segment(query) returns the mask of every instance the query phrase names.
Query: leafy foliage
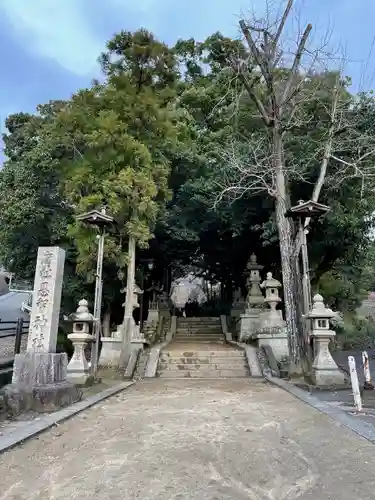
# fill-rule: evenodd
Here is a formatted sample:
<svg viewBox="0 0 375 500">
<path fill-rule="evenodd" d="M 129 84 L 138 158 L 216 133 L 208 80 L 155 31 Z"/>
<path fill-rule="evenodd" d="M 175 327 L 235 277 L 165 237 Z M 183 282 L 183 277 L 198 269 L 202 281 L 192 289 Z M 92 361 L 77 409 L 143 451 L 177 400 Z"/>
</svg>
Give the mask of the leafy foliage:
<svg viewBox="0 0 375 500">
<path fill-rule="evenodd" d="M 225 298 L 230 300 L 233 287 L 244 286 L 243 271 L 250 254 L 254 251 L 263 265 L 279 277 L 280 255 L 272 200 L 264 193 L 247 191 L 242 197 L 231 202 L 214 203 L 221 188 L 232 174 L 228 158 L 234 144 L 242 153 L 244 162 L 254 161 L 249 155 L 249 138 L 263 141 L 259 117 L 228 64 L 228 56 L 247 57 L 242 43 L 216 33 L 203 42 L 180 40 L 173 48 L 163 44 L 145 29 L 132 33 L 123 31 L 112 37 L 100 59 L 105 82 L 94 82 L 91 88 L 80 90 L 67 101 L 56 101 L 40 106 L 36 115 L 20 113 L 7 118 L 8 133 L 4 136 L 6 161 L 0 173 L 0 261 L 10 270 L 23 277 L 33 277 L 38 246 L 58 244 L 66 249 L 65 309 L 70 312 L 79 298 L 92 295 L 96 253 L 96 233 L 75 221 L 77 214 L 105 205 L 116 222 L 106 237 L 104 269 L 104 302 L 116 316 L 123 300 L 120 291 L 127 259 L 127 240 L 130 233 L 136 237 L 139 257 L 153 258 L 156 264 L 149 279 L 165 283 L 165 267 L 180 273 L 192 267 L 213 282 L 222 282 Z M 320 200 L 333 209 L 321 220 L 313 221 L 308 239 L 313 282 L 335 308 L 352 310 L 372 283 L 373 263 L 368 254 L 372 246 L 369 236 L 375 204 L 373 177 L 352 176 L 347 182 L 339 182 L 341 165 L 333 162 Z M 300 125 L 287 133 L 289 176 L 292 203 L 309 198 L 319 171 L 319 156 L 328 128 L 333 82 L 337 82 L 337 73 L 324 73 L 311 78 L 309 90 L 312 96 L 301 110 Z M 372 95 L 351 96 L 343 80 L 339 101 L 346 112 L 350 111 L 353 125 L 335 141 L 335 153 L 349 162 L 357 146 L 355 136 L 373 130 L 375 107 Z M 365 166 L 367 173 L 371 165 L 370 161 Z"/>
</svg>

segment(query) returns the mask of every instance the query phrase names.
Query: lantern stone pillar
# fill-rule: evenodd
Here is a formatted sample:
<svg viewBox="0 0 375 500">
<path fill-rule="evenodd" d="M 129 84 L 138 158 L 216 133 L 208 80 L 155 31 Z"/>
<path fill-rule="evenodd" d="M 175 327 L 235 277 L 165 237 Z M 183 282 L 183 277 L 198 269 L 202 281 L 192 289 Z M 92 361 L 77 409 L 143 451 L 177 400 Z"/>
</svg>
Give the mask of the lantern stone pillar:
<svg viewBox="0 0 375 500">
<path fill-rule="evenodd" d="M 85 354 L 85 348 L 89 343 L 93 341 L 93 337 L 90 333 L 90 326 L 94 321 L 93 315 L 89 312 L 87 300 L 84 299 L 79 302 L 79 306 L 76 312 L 70 315 L 68 319 L 73 322 L 73 333 L 68 335 L 68 339 L 72 342 L 74 350 L 73 355 L 67 367 L 67 377 L 68 381 L 77 385 L 84 385 L 90 377 L 90 369 Z"/>
<path fill-rule="evenodd" d="M 314 360 L 312 366 L 312 370 L 311 377 L 314 384 L 318 386 L 323 387 L 338 385 L 343 385 L 345 381 L 345 377 L 338 367 L 331 354 L 329 348 L 330 341 L 335 337 L 336 333 L 330 329 L 330 319 L 336 317 L 336 313 L 325 306 L 323 297 L 318 294 L 313 297 L 313 306 L 311 310 L 306 316 L 306 318 L 312 320 L 312 329 L 311 336 L 314 342 Z"/>
<path fill-rule="evenodd" d="M 169 299 L 168 295 L 166 291 L 163 291 L 160 296 L 158 303 L 159 313 L 160 317 L 164 317 L 165 318 L 170 319 L 171 315 L 170 310 Z"/>
<path fill-rule="evenodd" d="M 264 302 L 270 306 L 268 310 L 263 312 L 262 317 L 262 328 L 269 327 L 284 327 L 285 323 L 282 317 L 282 311 L 275 308 L 280 304 L 282 300 L 279 295 L 279 289 L 283 286 L 280 282 L 273 277 L 271 272 L 267 272 L 266 279 L 261 283 L 260 287 L 265 290 L 265 295 Z"/>
<path fill-rule="evenodd" d="M 150 326 L 154 326 L 158 323 L 159 317 L 159 303 L 157 295 L 158 291 L 155 287 L 151 289 L 151 295 L 149 303 L 148 314 L 146 322 L 146 324 Z"/>
<path fill-rule="evenodd" d="M 246 305 L 245 312 L 240 315 L 240 320 L 239 325 L 240 329 L 239 334 L 239 341 L 244 341 L 254 336 L 259 328 L 261 313 L 264 307 L 264 298 L 260 286 L 261 281 L 260 272 L 263 268 L 263 266 L 258 264 L 256 255 L 252 254 L 247 265 L 245 273 L 244 273 L 247 277 L 246 281 L 248 292 L 246 299 Z"/>
</svg>

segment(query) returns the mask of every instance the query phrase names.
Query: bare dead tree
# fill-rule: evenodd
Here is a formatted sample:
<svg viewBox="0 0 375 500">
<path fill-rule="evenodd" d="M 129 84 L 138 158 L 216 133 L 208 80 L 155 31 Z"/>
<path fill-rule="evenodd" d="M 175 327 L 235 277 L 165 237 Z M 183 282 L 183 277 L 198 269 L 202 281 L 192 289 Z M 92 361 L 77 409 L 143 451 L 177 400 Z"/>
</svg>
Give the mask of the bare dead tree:
<svg viewBox="0 0 375 500">
<path fill-rule="evenodd" d="M 358 135 L 353 120 L 353 110 L 346 97 L 340 71 L 331 87 L 325 136 L 320 138 L 310 159 L 303 165 L 288 152 L 288 137 L 302 125 L 306 126 L 312 118 L 306 112 L 306 103 L 317 98 L 318 89 L 315 84 L 326 68 L 320 63 L 322 54 L 326 52 L 327 40 L 318 49 L 310 50 L 308 43 L 312 30 L 311 24 L 307 24 L 296 36 L 296 50 L 286 50 L 283 41 L 287 23 L 294 5 L 294 0 L 289 0 L 278 22 L 273 22 L 269 19 L 251 23 L 243 19 L 238 23 L 248 49 L 248 59 L 229 57 L 230 65 L 242 84 L 244 90 L 254 104 L 264 124 L 264 130 L 231 140 L 226 151 L 222 152 L 222 159 L 228 167 L 217 201 L 225 197 L 238 198 L 246 192 L 265 192 L 275 199 L 275 212 L 280 248 L 285 308 L 289 342 L 291 369 L 300 373 L 303 356 L 303 341 L 300 334 L 296 290 L 296 272 L 293 266 L 295 253 L 302 243 L 294 235 L 292 224 L 286 214 L 290 206 L 289 180 L 294 179 L 306 180 L 310 163 L 320 164 L 319 173 L 315 184 L 312 188 L 312 199 L 317 202 L 328 176 L 328 167 L 331 162 L 340 163 L 344 168 L 335 169 L 335 175 L 330 177 L 330 182 L 340 182 L 348 176 L 365 176 L 359 165 L 375 153 L 375 143 L 373 138 Z M 347 157 L 345 152 L 350 150 L 351 156 Z M 356 150 L 355 159 L 351 154 Z M 301 65 L 306 60 L 307 65 Z"/>
</svg>

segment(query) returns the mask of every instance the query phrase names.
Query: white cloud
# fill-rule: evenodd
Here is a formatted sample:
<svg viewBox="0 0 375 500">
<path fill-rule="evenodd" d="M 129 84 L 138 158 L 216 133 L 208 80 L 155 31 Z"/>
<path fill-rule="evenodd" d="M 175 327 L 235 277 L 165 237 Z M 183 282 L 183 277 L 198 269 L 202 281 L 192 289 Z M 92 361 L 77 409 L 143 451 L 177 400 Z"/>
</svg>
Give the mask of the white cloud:
<svg viewBox="0 0 375 500">
<path fill-rule="evenodd" d="M 17 34 L 25 44 L 25 48 L 31 51 L 56 60 L 65 68 L 79 75 L 84 75 L 92 72 L 96 66 L 96 58 L 103 48 L 101 42 L 95 39 L 83 17 L 78 0 L 2 0 L 2 8 L 6 13 Z"/>
</svg>

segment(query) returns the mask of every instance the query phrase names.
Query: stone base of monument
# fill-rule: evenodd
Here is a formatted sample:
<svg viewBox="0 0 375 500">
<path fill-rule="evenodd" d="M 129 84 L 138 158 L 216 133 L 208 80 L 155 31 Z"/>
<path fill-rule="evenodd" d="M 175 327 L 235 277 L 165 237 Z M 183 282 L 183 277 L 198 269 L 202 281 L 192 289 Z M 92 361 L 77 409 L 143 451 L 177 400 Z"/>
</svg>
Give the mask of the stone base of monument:
<svg viewBox="0 0 375 500">
<path fill-rule="evenodd" d="M 258 340 L 258 347 L 270 346 L 273 352 L 275 357 L 278 362 L 285 360 L 289 356 L 288 339 L 287 333 L 285 327 L 274 327 L 270 328 L 264 329 L 264 331 L 258 332 L 255 338 Z"/>
<path fill-rule="evenodd" d="M 147 319 L 147 324 L 149 325 L 153 325 L 158 323 L 159 319 L 159 310 L 157 309 L 149 309 Z"/>
<path fill-rule="evenodd" d="M 340 371 L 338 367 L 334 368 L 313 368 L 311 375 L 311 380 L 314 385 L 318 387 L 323 388 L 328 387 L 345 386 L 345 375 Z"/>
<path fill-rule="evenodd" d="M 122 339 L 114 337 L 102 337 L 101 339 L 102 343 L 102 347 L 99 362 L 99 366 L 118 366 L 120 360 L 122 344 Z"/>
<path fill-rule="evenodd" d="M 3 388 L 4 402 L 7 412 L 14 415 L 31 410 L 41 413 L 48 412 L 53 412 L 61 408 L 72 404 L 78 401 L 82 398 L 82 391 L 74 385 L 66 380 L 68 360 L 66 353 L 51 353 L 31 352 L 29 351 L 24 354 L 20 354 L 15 357 L 12 383 Z"/>
<path fill-rule="evenodd" d="M 239 328 L 239 341 L 242 342 L 249 338 L 251 338 L 260 327 L 260 316 L 263 309 L 257 308 L 246 309 L 245 313 L 240 315 Z"/>
<path fill-rule="evenodd" d="M 329 330 L 319 332 L 315 332 L 313 335 L 315 347 L 315 355 L 312 367 L 311 379 L 313 384 L 320 387 L 331 386 L 339 386 L 345 384 L 345 377 L 344 373 L 340 371 L 329 350 L 329 343 L 334 336 L 334 332 Z"/>
</svg>

